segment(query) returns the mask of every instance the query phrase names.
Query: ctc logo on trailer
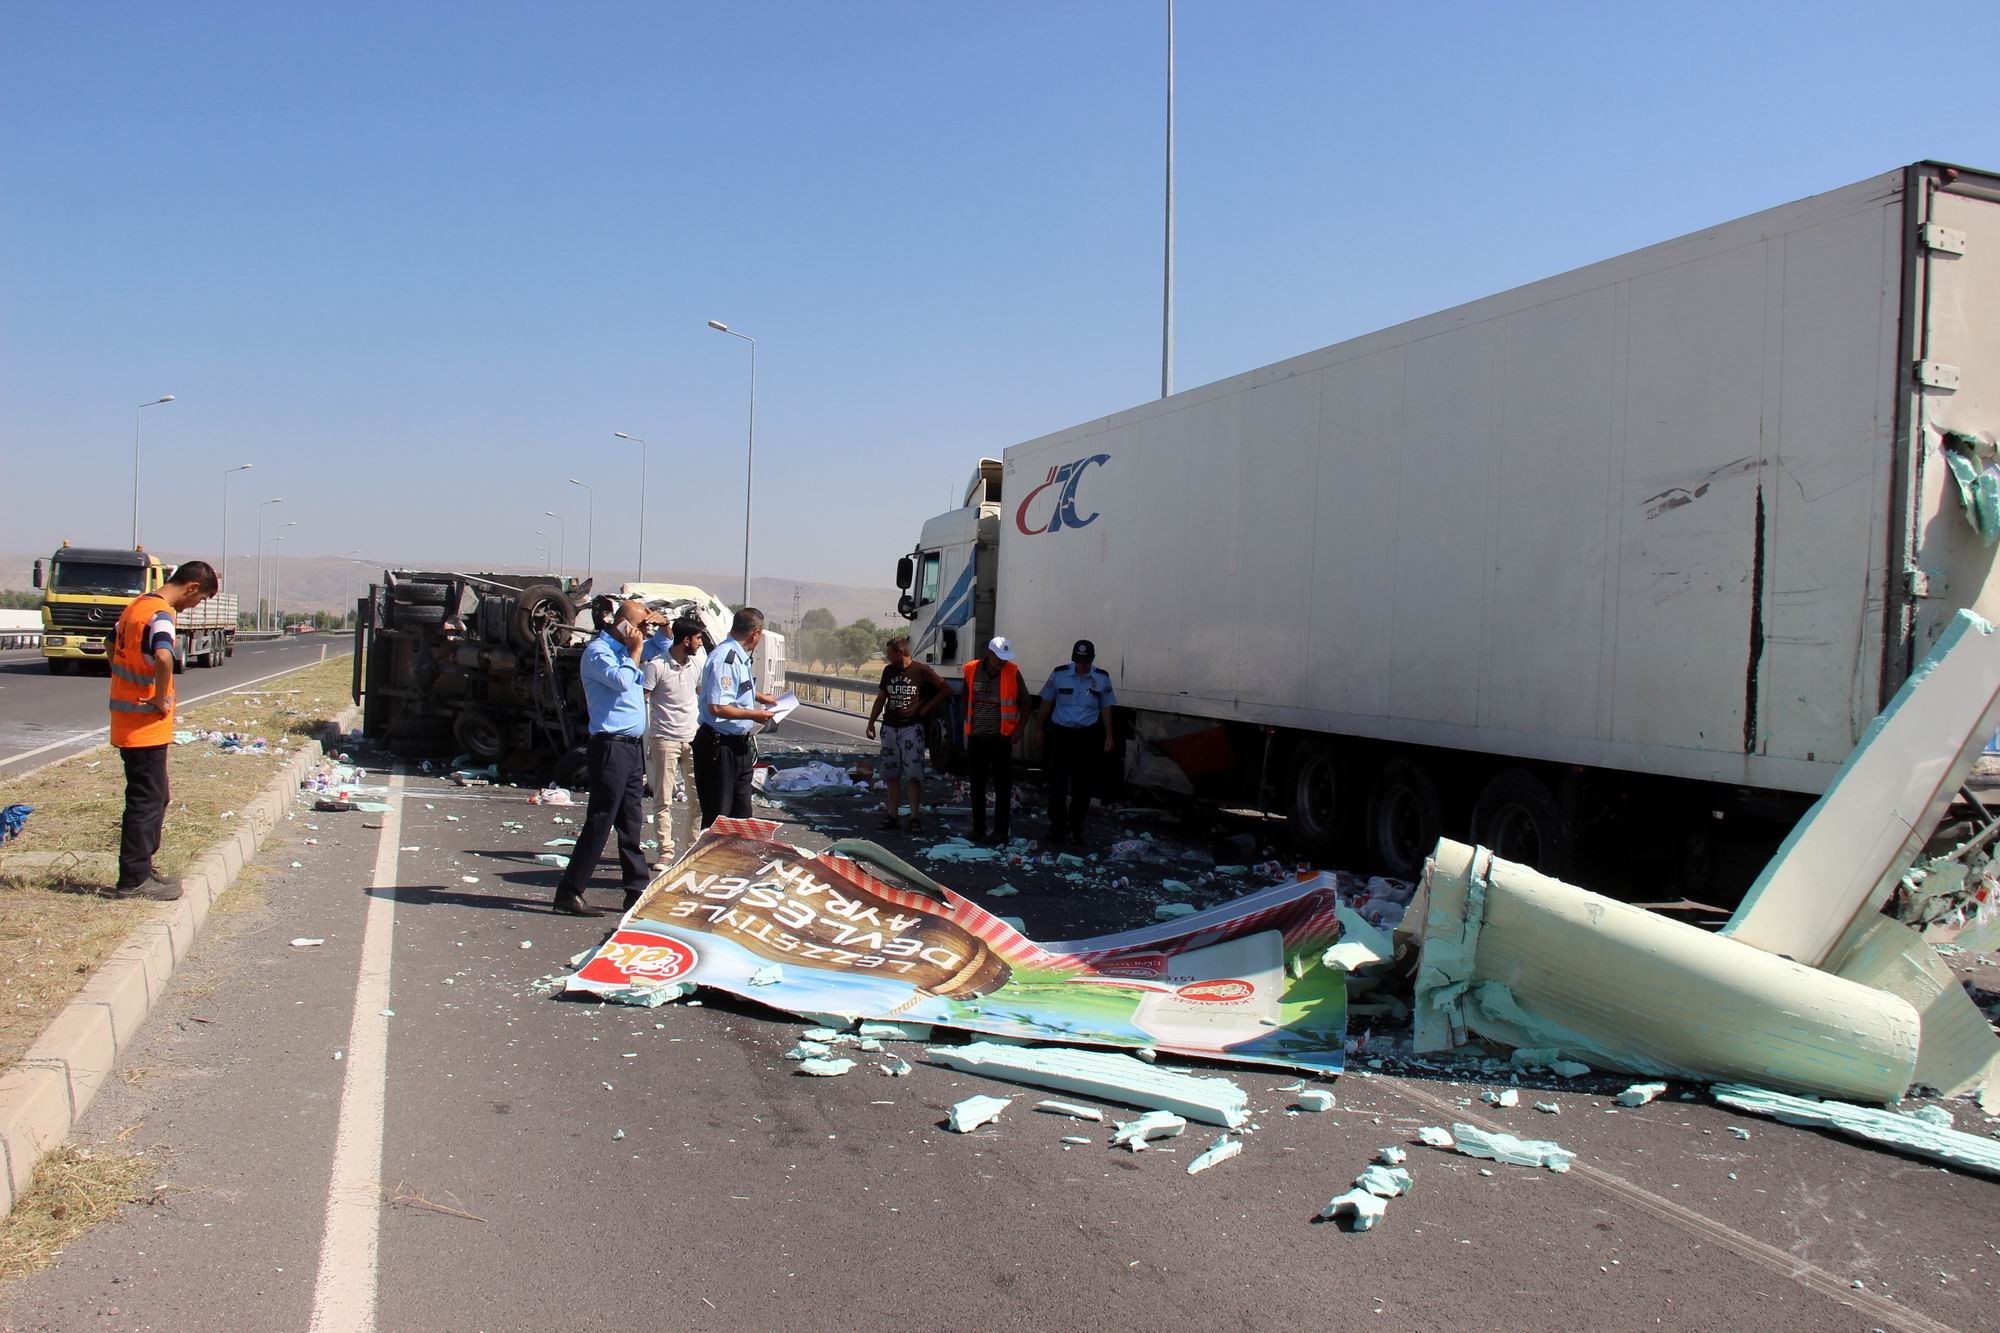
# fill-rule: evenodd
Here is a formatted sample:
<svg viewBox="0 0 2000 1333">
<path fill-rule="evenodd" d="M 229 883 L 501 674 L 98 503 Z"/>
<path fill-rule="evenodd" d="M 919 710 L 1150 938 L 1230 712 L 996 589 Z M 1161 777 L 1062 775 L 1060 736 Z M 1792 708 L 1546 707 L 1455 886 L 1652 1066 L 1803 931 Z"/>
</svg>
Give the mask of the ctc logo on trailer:
<svg viewBox="0 0 2000 1333">
<path fill-rule="evenodd" d="M 1016 522 L 1018 530 L 1024 535 L 1031 536 L 1057 532 L 1065 528 L 1082 528 L 1101 516 L 1095 510 L 1087 516 L 1078 516 L 1076 493 L 1080 481 L 1091 466 L 1109 463 L 1108 454 L 1098 454 L 1051 468 L 1045 481 L 1028 492 L 1017 509 Z M 1034 509 L 1040 526 L 1031 526 L 1030 509 Z M 1045 492 L 1053 496 L 1045 499 Z"/>
</svg>

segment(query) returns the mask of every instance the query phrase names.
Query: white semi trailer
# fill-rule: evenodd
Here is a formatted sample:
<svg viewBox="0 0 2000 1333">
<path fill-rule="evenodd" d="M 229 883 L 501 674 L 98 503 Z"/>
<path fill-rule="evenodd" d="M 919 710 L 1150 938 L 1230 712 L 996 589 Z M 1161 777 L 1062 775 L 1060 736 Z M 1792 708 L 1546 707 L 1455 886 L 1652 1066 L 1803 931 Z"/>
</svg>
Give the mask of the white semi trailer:
<svg viewBox="0 0 2000 1333">
<path fill-rule="evenodd" d="M 1991 443 L 2000 428 L 2000 177 L 1924 162 L 1022 443 L 978 464 L 961 508 L 930 520 L 898 573 L 918 655 L 948 677 L 996 631 L 1013 638 L 1032 688 L 1085 636 L 1117 683 L 1123 774 L 1133 782 L 1260 804 L 1289 815 L 1297 841 L 1325 853 L 1353 834 L 1382 869 L 1410 875 L 1442 832 L 1560 872 L 1590 827 L 1636 806 L 1702 821 L 1752 811 L 1786 818 L 1826 784 L 1870 721 L 1960 606 L 2000 614 L 1994 559 L 2000 492 Z"/>
</svg>

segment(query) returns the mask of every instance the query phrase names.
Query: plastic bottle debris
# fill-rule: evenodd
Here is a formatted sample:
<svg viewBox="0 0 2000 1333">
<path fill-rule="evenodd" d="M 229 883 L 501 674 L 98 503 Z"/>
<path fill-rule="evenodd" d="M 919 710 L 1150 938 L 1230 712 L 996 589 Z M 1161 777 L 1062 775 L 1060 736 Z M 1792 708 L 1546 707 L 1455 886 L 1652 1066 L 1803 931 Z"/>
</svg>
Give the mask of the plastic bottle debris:
<svg viewBox="0 0 2000 1333">
<path fill-rule="evenodd" d="M 1497 1091 L 1490 1089 L 1483 1091 L 1482 1097 L 1485 1102 L 1498 1107 L 1509 1108 L 1517 1106 L 1519 1101 L 1519 1095 L 1516 1089 L 1509 1088 Z"/>
<path fill-rule="evenodd" d="M 1376 1156 L 1376 1161 L 1382 1164 L 1390 1166 L 1399 1166 L 1407 1160 L 1408 1155 L 1406 1150 L 1398 1146 L 1391 1145 L 1380 1149 Z"/>
<path fill-rule="evenodd" d="M 1112 1141 L 1114 1146 L 1124 1145 L 1134 1152 L 1143 1150 L 1149 1141 L 1179 1136 L 1186 1129 L 1187 1121 L 1182 1117 L 1171 1112 L 1155 1110 L 1147 1112 L 1129 1122 L 1117 1122 Z"/>
<path fill-rule="evenodd" d="M 1420 1142 L 1429 1147 L 1444 1149 L 1449 1149 L 1456 1146 L 1452 1134 L 1439 1127 L 1427 1126 L 1418 1129 L 1417 1134 Z"/>
<path fill-rule="evenodd" d="M 823 1077 L 832 1077 L 846 1074 L 856 1065 L 852 1059 L 838 1058 L 813 1057 L 799 1061 L 799 1073 Z"/>
<path fill-rule="evenodd" d="M 1034 1109 L 1081 1120 L 1101 1123 L 1105 1120 L 1103 1114 L 1099 1109 L 1053 1099 L 1045 1099 L 1037 1102 Z"/>
<path fill-rule="evenodd" d="M 997 1120 L 1000 1114 L 1011 1104 L 1012 1098 L 1002 1098 L 983 1095 L 974 1095 L 955 1104 L 950 1110 L 948 1121 L 950 1130 L 959 1133 L 968 1133 L 983 1125 Z"/>
<path fill-rule="evenodd" d="M 1210 1147 L 1190 1162 L 1185 1170 L 1188 1175 L 1197 1174 L 1211 1167 L 1241 1154 L 1244 1145 L 1241 1140 L 1233 1139 L 1225 1133 L 1214 1140 Z"/>
<path fill-rule="evenodd" d="M 1319 1089 L 1308 1089 L 1297 1094 L 1296 1103 L 1300 1110 L 1311 1112 L 1325 1112 L 1334 1108 L 1336 1100 L 1333 1093 Z"/>
<path fill-rule="evenodd" d="M 1456 1150 L 1463 1154 L 1507 1164 L 1532 1167 L 1541 1166 L 1558 1173 L 1567 1172 L 1576 1155 L 1551 1141 L 1523 1139 L 1508 1133 L 1489 1133 L 1471 1125 L 1454 1123 L 1452 1130 L 1456 1137 Z"/>
<path fill-rule="evenodd" d="M 1621 1107 L 1636 1107 L 1648 1104 L 1664 1093 L 1667 1085 L 1663 1083 L 1642 1083 L 1632 1085 L 1616 1095 L 1615 1100 Z"/>
</svg>

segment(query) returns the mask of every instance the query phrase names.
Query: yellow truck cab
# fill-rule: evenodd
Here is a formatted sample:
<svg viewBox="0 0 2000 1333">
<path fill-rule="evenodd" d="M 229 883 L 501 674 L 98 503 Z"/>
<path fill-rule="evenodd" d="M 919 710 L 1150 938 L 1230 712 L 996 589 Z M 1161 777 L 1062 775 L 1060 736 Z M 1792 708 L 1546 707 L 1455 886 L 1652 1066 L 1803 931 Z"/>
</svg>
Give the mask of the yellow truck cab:
<svg viewBox="0 0 2000 1333">
<path fill-rule="evenodd" d="M 136 597 L 161 588 L 172 567 L 141 549 L 75 547 L 66 541 L 51 557 L 34 565 L 34 586 L 43 591 L 43 654 L 51 674 L 64 674 L 80 670 L 84 664 L 108 661 L 110 636 L 126 606 Z M 229 595 L 209 599 L 203 605 L 178 617 L 175 670 L 182 671 L 188 664 L 216 666 L 233 653 L 236 624 L 236 597 Z"/>
</svg>

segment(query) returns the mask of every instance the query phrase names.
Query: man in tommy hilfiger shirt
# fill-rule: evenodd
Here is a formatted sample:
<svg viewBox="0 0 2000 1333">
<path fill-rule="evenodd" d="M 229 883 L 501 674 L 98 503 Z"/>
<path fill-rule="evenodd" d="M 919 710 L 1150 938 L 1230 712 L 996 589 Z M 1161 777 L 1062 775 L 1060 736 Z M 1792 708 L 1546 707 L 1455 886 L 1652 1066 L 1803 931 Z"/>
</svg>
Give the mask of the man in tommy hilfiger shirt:
<svg viewBox="0 0 2000 1333">
<path fill-rule="evenodd" d="M 170 796 L 167 761 L 174 730 L 175 613 L 192 609 L 217 592 L 220 583 L 213 567 L 199 560 L 183 563 L 158 592 L 140 595 L 124 609 L 113 637 L 110 655 L 110 740 L 120 753 L 127 782 L 120 845 L 120 873 L 113 894 L 173 902 L 181 896 L 180 884 L 159 879 L 152 863 L 161 843 L 165 813 Z"/>
</svg>

